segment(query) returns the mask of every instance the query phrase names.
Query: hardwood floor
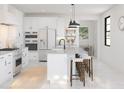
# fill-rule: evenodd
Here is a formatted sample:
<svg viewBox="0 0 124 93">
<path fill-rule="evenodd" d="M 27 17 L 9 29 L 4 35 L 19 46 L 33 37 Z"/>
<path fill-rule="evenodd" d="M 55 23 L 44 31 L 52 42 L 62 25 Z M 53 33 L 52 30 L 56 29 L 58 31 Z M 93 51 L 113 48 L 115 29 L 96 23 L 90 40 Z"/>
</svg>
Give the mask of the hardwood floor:
<svg viewBox="0 0 124 93">
<path fill-rule="evenodd" d="M 65 84 L 56 82 L 52 84 L 46 80 L 47 78 L 47 63 L 44 64 L 44 62 L 31 64 L 25 69 L 16 77 L 14 79 L 11 84 L 7 85 L 8 86 L 3 88 L 5 89 L 9 89 L 7 88 L 14 89 L 107 89 L 124 89 L 124 79 L 123 81 L 124 76 L 123 74 L 118 72 L 114 69 L 110 67 L 110 66 L 103 62 L 98 61 L 94 61 L 94 81 L 91 81 L 91 78 L 86 78 L 86 86 L 84 87 L 80 81 L 76 80 L 73 81 L 73 85 L 74 86 L 70 87 L 70 84 Z M 2 86 L 1 88 L 3 89 Z"/>
<path fill-rule="evenodd" d="M 9 88 L 12 89 L 36 89 L 41 88 L 41 87 L 45 81 L 46 77 L 47 69 L 46 70 L 46 65 L 41 65 L 41 63 L 38 63 L 36 66 L 36 62 L 34 66 L 32 63 L 32 65 L 25 69 L 16 77 L 15 78 Z"/>
</svg>

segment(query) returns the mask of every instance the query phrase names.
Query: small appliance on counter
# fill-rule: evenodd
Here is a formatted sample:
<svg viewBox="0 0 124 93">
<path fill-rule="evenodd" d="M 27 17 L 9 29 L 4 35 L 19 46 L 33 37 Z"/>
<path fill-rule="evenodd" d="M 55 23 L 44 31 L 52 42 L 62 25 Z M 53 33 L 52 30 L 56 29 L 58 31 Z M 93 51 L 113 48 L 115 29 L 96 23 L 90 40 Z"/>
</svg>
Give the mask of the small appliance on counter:
<svg viewBox="0 0 124 93">
<path fill-rule="evenodd" d="M 80 58 L 80 56 L 77 52 L 75 55 L 75 58 Z"/>
</svg>

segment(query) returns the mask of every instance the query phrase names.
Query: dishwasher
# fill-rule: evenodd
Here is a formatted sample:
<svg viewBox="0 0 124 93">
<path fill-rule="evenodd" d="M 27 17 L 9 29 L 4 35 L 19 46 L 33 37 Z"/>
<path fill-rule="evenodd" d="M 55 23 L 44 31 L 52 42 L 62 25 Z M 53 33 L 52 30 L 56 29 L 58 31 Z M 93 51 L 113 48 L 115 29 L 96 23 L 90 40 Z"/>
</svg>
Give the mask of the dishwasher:
<svg viewBox="0 0 124 93">
<path fill-rule="evenodd" d="M 38 53 L 39 51 L 39 61 L 42 62 L 47 62 L 47 52 L 50 50 L 46 49 L 39 49 Z"/>
</svg>

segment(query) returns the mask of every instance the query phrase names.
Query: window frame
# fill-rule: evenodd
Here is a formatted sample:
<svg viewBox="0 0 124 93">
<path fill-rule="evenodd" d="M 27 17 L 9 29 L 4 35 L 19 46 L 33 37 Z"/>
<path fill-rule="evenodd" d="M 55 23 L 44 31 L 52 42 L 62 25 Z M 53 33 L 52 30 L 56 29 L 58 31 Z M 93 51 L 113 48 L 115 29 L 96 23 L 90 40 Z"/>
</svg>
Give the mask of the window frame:
<svg viewBox="0 0 124 93">
<path fill-rule="evenodd" d="M 105 29 L 104 42 L 105 46 L 111 47 L 109 46 L 112 44 L 108 45 L 107 42 L 107 38 L 108 40 L 107 35 L 108 32 L 110 33 L 111 31 L 111 29 L 108 31 L 107 32 L 107 26 L 110 25 L 111 27 L 111 21 L 110 19 L 110 24 L 107 24 L 107 19 L 111 17 L 112 16 L 109 16 L 105 17 L 104 24 L 105 22 Z M 110 39 L 111 41 L 111 36 Z"/>
</svg>

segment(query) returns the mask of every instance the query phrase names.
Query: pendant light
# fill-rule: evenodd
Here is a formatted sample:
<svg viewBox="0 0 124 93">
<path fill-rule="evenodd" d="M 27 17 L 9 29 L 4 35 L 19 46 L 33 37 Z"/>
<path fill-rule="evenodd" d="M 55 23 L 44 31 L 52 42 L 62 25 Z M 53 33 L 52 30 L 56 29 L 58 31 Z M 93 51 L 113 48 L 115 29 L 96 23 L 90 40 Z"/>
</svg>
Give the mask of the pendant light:
<svg viewBox="0 0 124 93">
<path fill-rule="evenodd" d="M 69 23 L 69 28 L 76 28 L 80 26 L 80 24 L 78 24 L 75 20 L 75 5 L 73 4 L 71 4 L 72 8 L 72 17 Z"/>
</svg>

